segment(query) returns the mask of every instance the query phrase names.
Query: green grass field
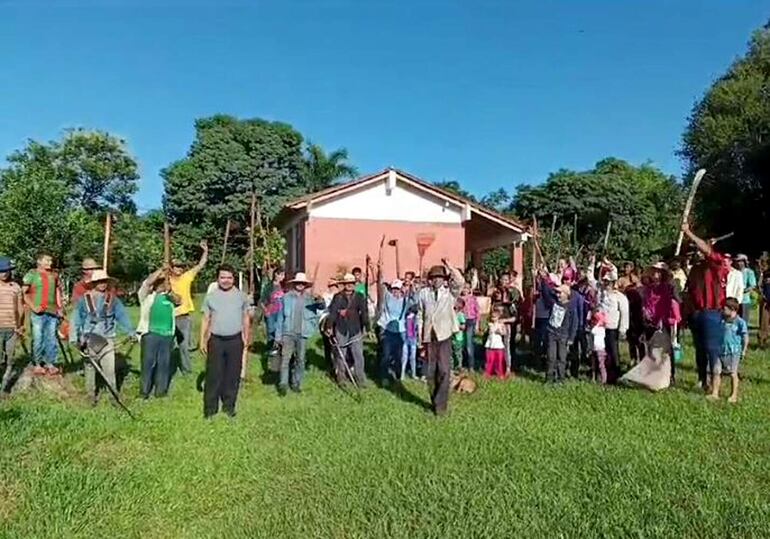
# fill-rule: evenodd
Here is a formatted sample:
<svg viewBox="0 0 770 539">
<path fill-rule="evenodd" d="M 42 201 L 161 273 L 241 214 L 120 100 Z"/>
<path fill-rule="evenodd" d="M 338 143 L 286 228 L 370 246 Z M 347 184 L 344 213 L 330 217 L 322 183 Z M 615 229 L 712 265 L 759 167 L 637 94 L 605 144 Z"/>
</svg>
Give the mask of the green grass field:
<svg viewBox="0 0 770 539">
<path fill-rule="evenodd" d="M 80 400 L 60 402 L 51 397 L 29 394 L 0 403 L 0 538 L 75 537 L 166 538 L 295 537 L 438 537 L 770 537 L 770 356 L 754 351 L 743 365 L 743 394 L 739 405 L 706 402 L 696 388 L 689 350 L 676 388 L 656 395 L 639 390 L 571 382 L 560 388 L 544 387 L 537 373 L 526 373 L 514 381 L 482 383 L 474 395 L 452 397 L 450 417 L 437 419 L 425 412 L 426 386 L 410 381 L 402 394 L 371 386 L 359 404 L 335 386 L 318 367 L 311 368 L 302 394 L 279 399 L 273 387 L 264 384 L 259 360 L 252 361 L 249 383 L 241 390 L 237 419 L 202 420 L 202 399 L 193 377 L 174 379 L 170 399 L 139 401 L 137 376 L 129 376 L 122 392 L 139 419 L 133 422 L 106 402 L 92 410 Z M 311 363 L 321 364 L 317 345 L 310 353 Z M 196 354 L 198 372 L 203 364 Z"/>
</svg>

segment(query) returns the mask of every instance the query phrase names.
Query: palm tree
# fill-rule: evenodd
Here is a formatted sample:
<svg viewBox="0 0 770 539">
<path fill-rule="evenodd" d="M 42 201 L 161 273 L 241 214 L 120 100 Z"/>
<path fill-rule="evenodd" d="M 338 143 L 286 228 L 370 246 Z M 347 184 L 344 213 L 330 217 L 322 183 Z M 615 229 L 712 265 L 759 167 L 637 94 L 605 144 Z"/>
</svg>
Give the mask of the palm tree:
<svg viewBox="0 0 770 539">
<path fill-rule="evenodd" d="M 307 154 L 306 159 L 307 168 L 306 185 L 309 193 L 315 192 L 324 189 L 333 185 L 343 178 L 353 178 L 357 176 L 358 172 L 357 168 L 348 162 L 348 153 L 346 149 L 341 148 L 331 152 L 327 155 L 319 145 L 308 143 L 306 150 Z"/>
</svg>

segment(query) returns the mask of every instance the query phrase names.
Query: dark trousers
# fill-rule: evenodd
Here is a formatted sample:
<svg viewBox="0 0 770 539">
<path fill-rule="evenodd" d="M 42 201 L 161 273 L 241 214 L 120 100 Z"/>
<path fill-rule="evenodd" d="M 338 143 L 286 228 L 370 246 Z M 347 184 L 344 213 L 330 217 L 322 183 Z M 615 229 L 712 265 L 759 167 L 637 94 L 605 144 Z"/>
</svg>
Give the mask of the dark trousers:
<svg viewBox="0 0 770 539">
<path fill-rule="evenodd" d="M 209 338 L 204 395 L 204 416 L 209 417 L 217 413 L 221 400 L 223 410 L 229 415 L 234 415 L 237 396 L 240 380 L 243 350 L 244 346 L 241 334 L 226 337 L 214 335 Z"/>
<path fill-rule="evenodd" d="M 509 363 L 508 368 L 513 371 L 516 364 L 516 353 L 517 323 L 513 323 L 508 326 L 510 332 L 508 346 L 509 344 Z"/>
<path fill-rule="evenodd" d="M 548 348 L 548 318 L 536 318 L 535 323 L 535 336 L 534 349 L 536 356 L 542 360 L 546 356 Z"/>
<path fill-rule="evenodd" d="M 631 361 L 635 364 L 642 360 L 645 356 L 645 347 L 642 343 L 641 336 L 642 338 L 642 329 L 634 328 L 627 331 L 627 337 L 629 349 L 629 354 Z"/>
<path fill-rule="evenodd" d="M 566 375 L 566 367 L 568 350 L 567 341 L 563 339 L 559 339 L 553 336 L 549 336 L 548 345 L 547 367 L 546 376 L 546 381 L 553 382 L 560 382 L 564 380 Z"/>
<path fill-rule="evenodd" d="M 452 354 L 451 338 L 443 341 L 432 341 L 426 345 L 427 359 L 426 357 L 425 373 L 433 411 L 438 415 L 447 412 L 450 384 L 450 366 Z"/>
<path fill-rule="evenodd" d="M 358 385 L 362 386 L 366 383 L 365 368 L 365 360 L 363 350 L 363 335 L 359 335 L 352 338 L 336 333 L 336 339 L 339 345 L 339 350 L 334 350 L 333 356 L 335 359 L 335 371 L 338 384 L 347 383 L 348 373 L 343 362 L 348 363 L 348 357 L 353 361 L 353 375 Z"/>
<path fill-rule="evenodd" d="M 141 337 L 141 395 L 147 399 L 154 385 L 156 397 L 166 396 L 169 387 L 171 370 L 171 355 L 173 344 L 173 336 L 164 336 L 153 333 L 147 333 Z"/>
<path fill-rule="evenodd" d="M 381 342 L 382 348 L 379 365 L 379 376 L 380 380 L 385 380 L 389 375 L 390 371 L 397 373 L 395 377 L 398 378 L 400 374 L 400 369 L 403 352 L 403 335 L 397 332 L 383 331 L 381 334 Z"/>
<path fill-rule="evenodd" d="M 690 327 L 693 334 L 699 382 L 704 385 L 707 383 L 707 376 L 711 373 L 710 365 L 719 360 L 721 354 L 723 337 L 722 328 L 722 313 L 717 310 L 703 310 L 693 314 L 690 321 Z"/>
<path fill-rule="evenodd" d="M 605 336 L 606 355 L 607 383 L 614 383 L 617 379 L 619 375 L 619 346 L 620 334 L 619 329 L 606 329 Z"/>
<path fill-rule="evenodd" d="M 579 328 L 577 332 L 575 340 L 570 350 L 569 357 L 569 364 L 570 375 L 576 379 L 579 375 L 580 365 L 587 363 L 590 351 L 589 346 L 589 338 L 591 335 L 585 328 Z"/>
</svg>

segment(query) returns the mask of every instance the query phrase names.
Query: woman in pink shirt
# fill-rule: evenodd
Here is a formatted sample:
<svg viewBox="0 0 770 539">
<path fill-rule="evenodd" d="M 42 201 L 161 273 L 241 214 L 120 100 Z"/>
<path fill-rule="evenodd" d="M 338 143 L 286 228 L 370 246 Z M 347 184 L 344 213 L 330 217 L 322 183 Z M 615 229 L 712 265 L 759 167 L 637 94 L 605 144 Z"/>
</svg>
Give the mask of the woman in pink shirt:
<svg viewBox="0 0 770 539">
<path fill-rule="evenodd" d="M 475 353 L 475 344 L 474 339 L 479 318 L 479 306 L 478 301 L 471 289 L 470 284 L 466 283 L 461 293 L 461 296 L 465 303 L 463 310 L 466 319 L 465 328 L 466 337 L 465 341 L 467 360 L 467 364 L 470 370 L 476 370 L 477 368 Z"/>
<path fill-rule="evenodd" d="M 673 337 L 673 328 L 681 322 L 681 315 L 678 298 L 667 266 L 663 263 L 655 263 L 648 272 L 648 281 L 642 289 L 642 310 L 645 327 L 645 336 L 648 342 L 657 329 L 668 333 Z M 671 361 L 672 385 L 674 381 L 674 361 Z M 673 349 L 670 354 L 673 359 Z"/>
</svg>

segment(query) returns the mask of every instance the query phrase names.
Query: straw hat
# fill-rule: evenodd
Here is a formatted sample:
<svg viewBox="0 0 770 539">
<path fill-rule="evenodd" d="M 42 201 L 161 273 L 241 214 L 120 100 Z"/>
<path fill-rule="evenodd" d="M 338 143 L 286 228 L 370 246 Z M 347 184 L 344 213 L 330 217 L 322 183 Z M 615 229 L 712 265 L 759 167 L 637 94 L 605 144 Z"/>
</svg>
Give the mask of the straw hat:
<svg viewBox="0 0 770 539">
<path fill-rule="evenodd" d="M 447 278 L 447 273 L 445 267 L 440 265 L 436 265 L 431 267 L 428 273 L 428 278 L 440 277 Z"/>
<path fill-rule="evenodd" d="M 341 278 L 343 279 L 337 280 L 338 284 L 352 284 L 356 282 L 355 276 L 351 273 L 347 273 Z"/>
<path fill-rule="evenodd" d="M 294 278 L 288 281 L 288 283 L 292 284 L 299 283 L 307 284 L 311 284 L 311 281 L 309 280 L 304 272 L 297 272 L 294 277 Z"/>
<path fill-rule="evenodd" d="M 81 269 L 84 270 L 96 270 L 101 268 L 101 267 L 94 259 L 90 258 L 84 258 L 82 262 Z"/>
<path fill-rule="evenodd" d="M 96 283 L 104 281 L 110 281 L 114 279 L 109 276 L 107 272 L 101 269 L 96 269 L 93 273 L 91 277 L 91 283 Z"/>
</svg>

